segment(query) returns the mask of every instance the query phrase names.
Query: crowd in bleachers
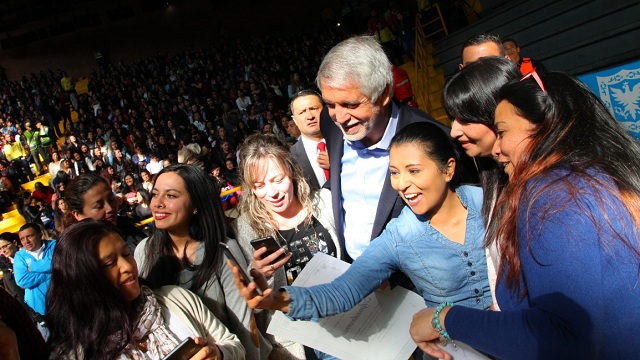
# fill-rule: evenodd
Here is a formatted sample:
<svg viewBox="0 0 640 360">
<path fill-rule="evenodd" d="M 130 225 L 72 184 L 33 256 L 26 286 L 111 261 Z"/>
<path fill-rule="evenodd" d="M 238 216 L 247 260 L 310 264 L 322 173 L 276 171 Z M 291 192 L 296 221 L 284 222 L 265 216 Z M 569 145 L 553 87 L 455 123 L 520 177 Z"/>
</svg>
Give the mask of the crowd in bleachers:
<svg viewBox="0 0 640 360">
<path fill-rule="evenodd" d="M 23 136 L 25 123 L 40 120 L 51 129 L 51 137 L 64 139 L 47 151 L 45 162 L 51 175 L 51 188 L 43 184 L 47 190 L 61 196 L 60 190 L 71 179 L 83 173 L 94 172 L 104 177 L 122 198 L 121 215 L 138 219 L 149 214 L 139 206 L 147 207 L 150 178 L 165 166 L 179 162 L 197 164 L 207 171 L 223 189 L 239 186 L 236 151 L 245 137 L 253 132 L 272 133 L 282 141 L 291 144 L 299 134 L 290 118 L 288 104 L 292 95 L 300 89 L 313 86 L 316 70 L 323 53 L 346 35 L 337 28 L 318 35 L 300 35 L 291 38 L 273 37 L 240 41 L 225 41 L 211 48 L 185 50 L 177 54 L 163 53 L 131 63 L 119 61 L 89 75 L 88 92 L 64 91 L 64 83 L 69 79 L 65 73 L 49 70 L 23 77 L 20 81 L 2 81 L 0 88 L 3 111 L 2 132 L 22 142 L 26 161 L 36 163 Z M 13 201 L 21 183 L 34 178 L 31 167 L 3 160 L 3 176 L 12 183 L 3 190 L 6 205 Z M 48 199 L 37 203 L 52 221 L 56 203 Z M 77 121 L 65 121 L 67 110 L 77 112 Z M 28 205 L 33 198 L 25 198 L 21 203 Z"/>
<path fill-rule="evenodd" d="M 178 53 L 162 53 L 130 63 L 121 60 L 100 67 L 89 74 L 86 91 L 75 91 L 75 81 L 63 70 L 47 70 L 23 76 L 19 81 L 0 80 L 0 130 L 4 135 L 0 146 L 4 151 L 0 154 L 1 190 L 0 206 L 3 212 L 15 203 L 23 217 L 34 199 L 21 192 L 20 183 L 28 182 L 47 170 L 51 177 L 45 189 L 56 193 L 52 201 L 38 201 L 32 206 L 40 211 L 27 219 L 40 219 L 53 229 L 56 198 L 61 196 L 60 187 L 81 173 L 92 172 L 103 176 L 123 199 L 120 214 L 140 220 L 147 212 L 137 206 L 146 206 L 144 199 L 148 197 L 149 179 L 167 165 L 179 162 L 196 164 L 212 175 L 223 190 L 239 185 L 236 151 L 245 137 L 253 132 L 270 133 L 291 146 L 301 134 L 290 116 L 289 102 L 299 90 L 315 87 L 316 72 L 323 55 L 335 44 L 346 37 L 348 26 L 328 27 L 321 32 L 303 33 L 287 37 L 256 37 L 244 40 L 224 39 L 210 48 L 184 50 Z M 378 12 L 373 11 L 369 23 L 383 24 L 397 34 L 396 47 L 387 53 L 402 56 L 401 35 L 404 31 L 396 19 L 410 16 L 411 11 L 390 3 L 380 2 Z M 35 127 L 44 128 L 51 143 L 36 148 L 25 135 L 27 123 Z M 232 196 L 224 204 L 226 209 L 237 202 Z M 368 32 L 375 36 L 377 31 L 371 27 Z M 365 31 L 365 21 L 357 31 Z"/>
<path fill-rule="evenodd" d="M 496 34 L 479 34 L 463 43 L 460 70 L 443 88 L 443 99 L 453 126 L 445 126 L 398 96 L 398 81 L 392 63 L 402 55 L 412 59 L 412 41 L 402 37 L 404 13 L 390 2 L 373 12 L 355 37 L 341 26 L 328 26 L 320 32 L 237 40 L 221 39 L 213 47 L 159 54 L 133 62 L 105 63 L 76 85 L 64 70 L 48 70 L 14 81 L 0 80 L 2 151 L 0 156 L 1 212 L 14 208 L 27 221 L 16 231 L 0 230 L 0 270 L 5 271 L 0 296 L 0 358 L 101 359 L 161 359 L 186 345 L 194 359 L 331 359 L 342 350 L 308 339 L 298 343 L 266 331 L 276 310 L 292 319 L 313 321 L 351 309 L 368 295 L 399 284 L 421 295 L 426 307 L 415 312 L 405 337 L 416 342 L 415 359 L 446 358 L 466 344 L 494 358 L 634 358 L 640 349 L 628 329 L 640 320 L 632 310 L 640 293 L 638 282 L 639 250 L 640 148 L 589 89 L 573 77 L 538 67 L 526 71 Z M 347 271 L 332 282 L 306 288 L 293 285 L 297 276 L 319 252 L 352 263 Z M 239 206 L 232 219 L 224 211 Z"/>
</svg>

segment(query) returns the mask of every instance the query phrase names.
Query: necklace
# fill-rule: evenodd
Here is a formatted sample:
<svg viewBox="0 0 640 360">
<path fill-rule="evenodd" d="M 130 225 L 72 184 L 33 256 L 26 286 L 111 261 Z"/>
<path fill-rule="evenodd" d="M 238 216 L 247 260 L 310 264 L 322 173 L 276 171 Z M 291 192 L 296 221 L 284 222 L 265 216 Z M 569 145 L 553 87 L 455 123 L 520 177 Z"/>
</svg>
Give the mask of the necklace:
<svg viewBox="0 0 640 360">
<path fill-rule="evenodd" d="M 289 229 L 276 230 L 276 233 L 282 240 L 281 246 L 288 246 L 289 243 L 286 238 L 282 235 L 281 231 L 286 231 L 293 230 L 294 232 L 293 239 L 297 238 L 300 232 L 300 228 L 302 228 L 303 236 L 304 238 L 306 232 L 310 228 L 313 232 L 313 237 L 317 242 L 318 236 L 316 229 L 315 218 L 309 223 L 304 222 L 299 224 L 293 228 Z M 280 243 L 280 241 L 276 236 L 276 240 Z M 311 234 L 308 235 L 311 236 Z"/>
<path fill-rule="evenodd" d="M 280 230 L 276 230 L 276 234 L 282 239 L 282 243 L 276 236 L 276 241 L 278 242 L 281 247 L 287 246 L 288 244 L 287 240 L 286 240 L 280 232 Z"/>
<path fill-rule="evenodd" d="M 294 218 L 293 217 L 293 221 L 294 224 L 292 226 L 290 221 L 284 222 L 278 222 L 278 230 L 285 230 L 293 229 L 295 233 L 296 233 L 300 232 L 298 228 L 301 223 L 300 219 L 301 219 L 302 215 L 306 213 L 302 208 Z M 285 229 L 282 229 L 282 227 L 285 227 Z"/>
</svg>

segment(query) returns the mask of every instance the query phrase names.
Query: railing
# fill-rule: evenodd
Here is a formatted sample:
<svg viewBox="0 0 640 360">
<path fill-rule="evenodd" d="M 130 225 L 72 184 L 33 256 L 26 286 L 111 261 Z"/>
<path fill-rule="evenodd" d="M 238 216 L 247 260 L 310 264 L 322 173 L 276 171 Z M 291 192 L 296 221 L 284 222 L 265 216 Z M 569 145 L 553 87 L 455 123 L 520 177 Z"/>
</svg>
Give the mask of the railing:
<svg viewBox="0 0 640 360">
<path fill-rule="evenodd" d="M 415 60 L 417 83 L 414 88 L 414 92 L 416 99 L 422 110 L 430 114 L 437 120 L 449 125 L 449 120 L 441 106 L 435 109 L 434 104 L 440 104 L 441 102 L 439 90 L 444 86 L 444 77 L 438 78 L 438 73 L 434 68 L 434 60 L 432 55 L 433 49 L 433 38 L 440 34 L 448 35 L 448 31 L 438 4 L 435 4 L 416 15 L 416 33 Z"/>
</svg>

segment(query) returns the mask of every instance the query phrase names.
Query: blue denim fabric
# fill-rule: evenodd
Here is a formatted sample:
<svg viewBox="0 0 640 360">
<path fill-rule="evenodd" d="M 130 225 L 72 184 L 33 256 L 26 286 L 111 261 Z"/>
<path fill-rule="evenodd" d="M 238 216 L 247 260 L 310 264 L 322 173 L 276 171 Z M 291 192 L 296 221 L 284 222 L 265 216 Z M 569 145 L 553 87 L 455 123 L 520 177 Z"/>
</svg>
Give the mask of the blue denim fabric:
<svg viewBox="0 0 640 360">
<path fill-rule="evenodd" d="M 428 306 L 436 306 L 445 301 L 478 309 L 488 309 L 492 303 L 483 243 L 485 228 L 481 213 L 482 191 L 479 187 L 461 186 L 456 191 L 462 203 L 468 209 L 465 240 L 463 245 L 450 241 L 432 227 L 426 217 L 415 215 L 408 206 L 404 208 L 399 217 L 390 221 L 381 235 L 373 241 L 365 251 L 342 276 L 330 283 L 307 288 L 295 287 L 285 287 L 290 299 L 288 316 L 294 319 L 315 320 L 349 310 L 377 288 L 394 272 L 399 270 L 409 277 Z"/>
</svg>

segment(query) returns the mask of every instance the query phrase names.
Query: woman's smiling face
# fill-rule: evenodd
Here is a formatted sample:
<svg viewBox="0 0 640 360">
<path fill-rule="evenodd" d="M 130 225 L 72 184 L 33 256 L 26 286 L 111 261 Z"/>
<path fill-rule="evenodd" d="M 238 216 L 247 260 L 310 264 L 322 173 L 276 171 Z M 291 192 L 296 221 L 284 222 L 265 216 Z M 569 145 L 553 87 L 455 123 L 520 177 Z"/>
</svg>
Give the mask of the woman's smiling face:
<svg viewBox="0 0 640 360">
<path fill-rule="evenodd" d="M 498 135 L 493 148 L 493 155 L 509 177 L 511 177 L 516 167 L 521 160 L 530 142 L 530 137 L 533 133 L 536 127 L 524 117 L 520 116 L 513 105 L 506 101 L 501 101 L 496 110 L 496 127 Z"/>
<path fill-rule="evenodd" d="M 255 195 L 265 206 L 268 211 L 280 214 L 284 213 L 294 201 L 296 197 L 294 193 L 294 187 L 292 179 L 284 172 L 282 168 L 278 165 L 273 157 L 266 157 L 261 160 L 257 168 L 264 169 L 264 177 L 257 179 L 252 186 L 252 190 Z"/>
<path fill-rule="evenodd" d="M 140 295 L 141 289 L 138 280 L 138 270 L 137 265 L 131 252 L 121 236 L 115 233 L 110 233 L 99 241 L 98 248 L 98 257 L 103 266 L 106 277 L 112 284 L 123 296 L 127 301 L 131 301 L 135 299 Z"/>
<path fill-rule="evenodd" d="M 194 211 L 189 194 L 185 186 L 184 180 L 175 172 L 167 172 L 158 176 L 152 191 L 152 198 L 150 204 L 155 221 L 155 226 L 159 229 L 174 232 L 185 231 L 189 228 Z"/>
<path fill-rule="evenodd" d="M 453 176 L 455 168 L 455 162 L 453 158 L 448 161 L 445 169 L 441 169 L 436 162 L 429 158 L 422 147 L 414 143 L 408 143 L 394 146 L 390 148 L 390 162 L 391 184 L 409 206 L 415 214 L 429 216 L 430 212 L 437 210 L 447 196 L 450 181 Z"/>
</svg>

